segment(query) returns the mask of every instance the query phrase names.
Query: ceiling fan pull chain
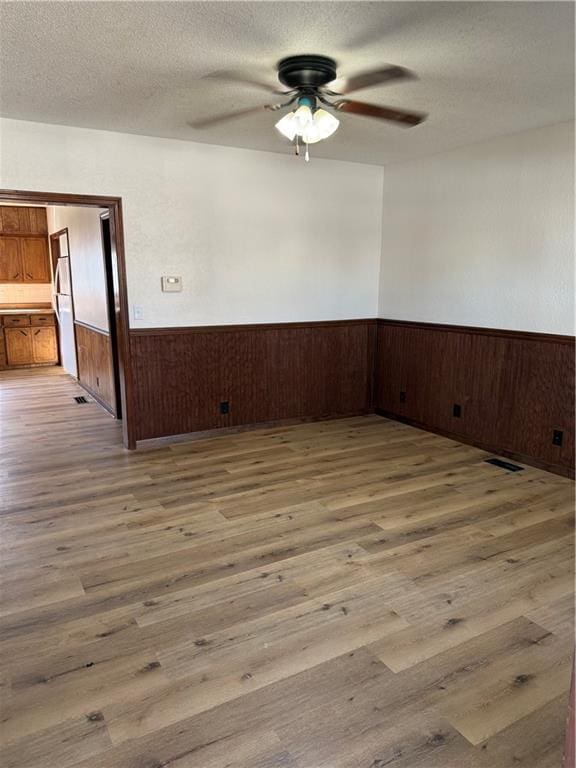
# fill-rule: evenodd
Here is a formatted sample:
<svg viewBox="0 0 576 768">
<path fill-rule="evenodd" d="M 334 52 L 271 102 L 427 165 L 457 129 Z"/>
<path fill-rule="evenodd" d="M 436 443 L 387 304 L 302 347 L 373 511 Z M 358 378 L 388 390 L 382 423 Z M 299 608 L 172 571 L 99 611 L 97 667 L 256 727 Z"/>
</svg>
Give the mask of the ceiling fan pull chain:
<svg viewBox="0 0 576 768">
<path fill-rule="evenodd" d="M 296 134 L 295 139 L 295 155 L 298 156 L 299 156 L 300 152 L 299 147 L 299 138 L 298 134 Z"/>
<path fill-rule="evenodd" d="M 309 148 L 308 144 L 306 144 L 305 159 L 306 162 L 309 162 L 310 158 L 309 152 Z"/>
</svg>

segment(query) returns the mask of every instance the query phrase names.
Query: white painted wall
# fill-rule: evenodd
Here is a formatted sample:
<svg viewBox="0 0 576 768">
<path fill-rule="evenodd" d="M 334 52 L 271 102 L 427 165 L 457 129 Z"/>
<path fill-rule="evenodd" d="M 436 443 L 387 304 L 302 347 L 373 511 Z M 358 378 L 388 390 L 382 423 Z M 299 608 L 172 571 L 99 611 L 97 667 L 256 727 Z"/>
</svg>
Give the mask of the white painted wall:
<svg viewBox="0 0 576 768">
<path fill-rule="evenodd" d="M 109 331 L 104 258 L 101 233 L 100 209 L 76 207 L 53 206 L 48 208 L 48 226 L 50 234 L 68 228 L 72 288 L 73 292 L 75 319 L 102 330 Z"/>
<path fill-rule="evenodd" d="M 379 317 L 566 334 L 574 334 L 574 123 L 566 123 L 507 136 L 409 163 L 385 167 L 384 182 Z"/>
<path fill-rule="evenodd" d="M 57 192 L 117 195 L 123 198 L 128 286 L 132 327 L 141 327 L 358 318 L 376 316 L 378 305 L 378 276 L 380 256 L 383 171 L 380 167 L 313 158 L 308 165 L 292 156 L 4 119 L 0 121 L 1 187 Z M 160 292 L 161 275 L 182 275 L 184 290 L 180 295 Z M 135 304 L 143 308 L 143 320 L 134 320 L 132 310 Z"/>
</svg>

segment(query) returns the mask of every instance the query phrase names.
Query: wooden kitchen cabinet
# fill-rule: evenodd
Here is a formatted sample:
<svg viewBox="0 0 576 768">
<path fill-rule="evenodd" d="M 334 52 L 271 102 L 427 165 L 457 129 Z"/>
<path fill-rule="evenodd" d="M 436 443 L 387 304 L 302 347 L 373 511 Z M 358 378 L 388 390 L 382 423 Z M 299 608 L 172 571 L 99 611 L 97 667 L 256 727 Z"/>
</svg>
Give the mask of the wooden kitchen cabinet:
<svg viewBox="0 0 576 768">
<path fill-rule="evenodd" d="M 46 314 L 38 314 L 30 315 L 30 324 L 33 326 L 55 326 L 55 317 L 53 313 L 48 313 Z"/>
<path fill-rule="evenodd" d="M 7 233 L 20 232 L 20 208 L 13 206 L 2 206 L 0 209 L 0 224 L 2 233 Z"/>
<path fill-rule="evenodd" d="M 15 282 L 50 283 L 50 264 L 47 237 L 0 236 L 0 282 Z"/>
<path fill-rule="evenodd" d="M 58 355 L 55 328 L 53 327 L 33 327 L 30 329 L 32 336 L 32 344 L 33 362 L 40 364 L 56 363 L 58 359 Z"/>
<path fill-rule="evenodd" d="M 41 207 L 7 206 L 0 206 L 0 282 L 21 283 L 50 283 L 51 273 L 47 232 L 48 232 L 46 209 Z"/>
<path fill-rule="evenodd" d="M 17 237 L 0 237 L 0 282 L 23 282 L 23 276 L 22 261 L 20 254 L 20 239 Z"/>
<path fill-rule="evenodd" d="M 54 364 L 58 362 L 58 352 L 55 327 L 39 327 L 29 326 L 20 328 L 5 327 L 4 331 L 6 350 L 6 360 L 8 366 L 20 366 L 40 364 Z"/>
<path fill-rule="evenodd" d="M 8 365 L 20 366 L 34 363 L 32 336 L 32 330 L 29 326 L 28 328 L 6 328 L 4 332 L 5 336 L 7 361 Z"/>
<path fill-rule="evenodd" d="M 46 238 L 40 237 L 26 237 L 20 239 L 20 246 L 24 279 L 27 282 L 50 282 L 50 273 L 48 247 Z"/>
<path fill-rule="evenodd" d="M 18 327 L 27 326 L 31 325 L 31 320 L 30 315 L 26 314 L 11 314 L 4 317 L 4 327 Z"/>
<path fill-rule="evenodd" d="M 6 206 L 0 206 L 0 234 L 26 234 L 47 235 L 48 232 L 46 208 L 42 207 Z"/>
</svg>

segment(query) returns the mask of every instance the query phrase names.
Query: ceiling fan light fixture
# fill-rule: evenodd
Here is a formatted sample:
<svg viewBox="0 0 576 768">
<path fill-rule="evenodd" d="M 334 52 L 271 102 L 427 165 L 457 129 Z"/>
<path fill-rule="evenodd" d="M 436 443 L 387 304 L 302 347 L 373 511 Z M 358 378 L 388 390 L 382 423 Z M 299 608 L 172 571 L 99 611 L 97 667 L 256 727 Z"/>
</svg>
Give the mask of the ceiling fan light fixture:
<svg viewBox="0 0 576 768">
<path fill-rule="evenodd" d="M 291 111 L 280 119 L 275 125 L 276 129 L 290 141 L 294 140 L 296 136 L 300 136 L 304 143 L 313 144 L 330 137 L 336 131 L 339 126 L 340 122 L 336 117 L 327 111 L 321 108 L 317 109 L 313 113 L 308 105 L 302 105 L 295 111 Z M 308 120 L 308 112 L 310 116 L 310 120 L 302 128 L 302 115 L 305 115 L 304 120 Z"/>
</svg>

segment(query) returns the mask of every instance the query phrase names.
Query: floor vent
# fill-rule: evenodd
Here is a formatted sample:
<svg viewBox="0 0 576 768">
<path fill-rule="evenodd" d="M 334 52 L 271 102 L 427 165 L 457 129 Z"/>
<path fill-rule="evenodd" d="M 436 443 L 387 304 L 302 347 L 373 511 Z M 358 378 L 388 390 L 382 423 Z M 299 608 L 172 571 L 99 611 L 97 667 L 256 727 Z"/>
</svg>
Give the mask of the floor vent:
<svg viewBox="0 0 576 768">
<path fill-rule="evenodd" d="M 493 458 L 485 460 L 486 462 L 502 469 L 513 472 L 516 472 L 524 470 L 524 467 L 496 458 Z"/>
<path fill-rule="evenodd" d="M 83 404 L 88 403 L 88 401 L 85 396 L 75 396 L 74 398 L 77 404 Z"/>
</svg>

